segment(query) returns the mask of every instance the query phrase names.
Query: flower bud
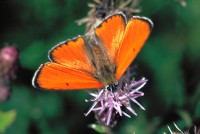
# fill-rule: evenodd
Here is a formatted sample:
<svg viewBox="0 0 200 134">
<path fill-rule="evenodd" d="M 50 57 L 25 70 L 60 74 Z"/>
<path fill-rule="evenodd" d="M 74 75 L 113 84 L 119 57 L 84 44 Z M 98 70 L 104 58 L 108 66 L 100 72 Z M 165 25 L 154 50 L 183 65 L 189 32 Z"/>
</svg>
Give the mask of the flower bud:
<svg viewBox="0 0 200 134">
<path fill-rule="evenodd" d="M 5 102 L 8 98 L 10 94 L 10 85 L 9 85 L 11 78 L 12 80 L 15 76 L 16 71 L 17 67 L 17 63 L 16 65 L 18 58 L 18 52 L 14 46 L 6 46 L 0 49 L 0 103 L 3 102 Z"/>
<path fill-rule="evenodd" d="M 16 68 L 17 68 L 16 64 L 18 57 L 18 52 L 14 46 L 6 46 L 2 48 L 1 47 L 0 52 L 0 77 L 3 77 L 5 79 L 9 80 L 9 79 L 14 77 L 15 76 Z"/>
</svg>

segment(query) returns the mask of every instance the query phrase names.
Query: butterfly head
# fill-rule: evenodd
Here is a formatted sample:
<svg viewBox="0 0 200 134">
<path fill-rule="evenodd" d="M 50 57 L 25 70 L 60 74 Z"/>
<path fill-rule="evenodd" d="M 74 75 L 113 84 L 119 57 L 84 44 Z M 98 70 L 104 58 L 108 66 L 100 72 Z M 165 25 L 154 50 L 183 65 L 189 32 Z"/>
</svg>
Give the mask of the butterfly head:
<svg viewBox="0 0 200 134">
<path fill-rule="evenodd" d="M 111 84 L 109 85 L 105 88 L 109 91 L 113 92 L 117 90 L 117 84 Z"/>
</svg>

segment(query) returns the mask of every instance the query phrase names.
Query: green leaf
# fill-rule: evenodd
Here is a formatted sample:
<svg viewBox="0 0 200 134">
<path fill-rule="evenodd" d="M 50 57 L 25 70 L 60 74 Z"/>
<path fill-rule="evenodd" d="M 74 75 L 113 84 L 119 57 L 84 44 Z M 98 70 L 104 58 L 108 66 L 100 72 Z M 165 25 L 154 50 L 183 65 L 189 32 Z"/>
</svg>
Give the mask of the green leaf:
<svg viewBox="0 0 200 134">
<path fill-rule="evenodd" d="M 179 111 L 178 112 L 179 116 L 183 119 L 186 124 L 187 127 L 190 127 L 192 124 L 192 119 L 190 115 L 187 111 L 181 110 Z"/>
<path fill-rule="evenodd" d="M 111 133 L 109 128 L 105 126 L 97 124 L 91 124 L 88 126 L 97 132 L 101 133 L 105 133 L 110 134 Z"/>
<path fill-rule="evenodd" d="M 195 116 L 196 120 L 198 118 L 200 118 L 200 101 L 198 101 L 195 109 Z"/>
<path fill-rule="evenodd" d="M 12 111 L 4 112 L 0 111 L 0 133 L 6 132 L 5 131 L 14 121 L 16 117 L 16 111 L 14 110 L 10 110 Z"/>
<path fill-rule="evenodd" d="M 34 69 L 38 67 L 41 63 L 46 61 L 47 60 L 48 50 L 48 46 L 45 45 L 44 42 L 40 41 L 34 41 L 33 43 L 28 46 L 22 51 L 21 50 L 20 57 L 21 65 L 26 68 L 33 69 L 34 67 Z"/>
</svg>

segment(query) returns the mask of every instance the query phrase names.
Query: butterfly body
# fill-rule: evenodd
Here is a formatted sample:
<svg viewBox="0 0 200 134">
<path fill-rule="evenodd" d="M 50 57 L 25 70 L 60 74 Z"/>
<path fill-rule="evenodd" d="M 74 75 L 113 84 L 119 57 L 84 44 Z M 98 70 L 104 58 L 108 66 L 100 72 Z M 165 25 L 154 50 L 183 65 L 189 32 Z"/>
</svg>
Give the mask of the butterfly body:
<svg viewBox="0 0 200 134">
<path fill-rule="evenodd" d="M 95 62 L 96 74 L 94 75 L 97 80 L 99 81 L 105 86 L 116 83 L 117 80 L 115 74 L 115 65 L 112 65 L 109 60 L 106 52 L 105 54 L 98 45 L 93 45 L 93 53 Z"/>
<path fill-rule="evenodd" d="M 66 41 L 59 44 L 52 48 L 49 52 L 49 58 L 51 62 L 46 63 L 41 65 L 34 75 L 32 83 L 34 87 L 38 87 L 43 89 L 54 90 L 72 90 L 94 88 L 101 88 L 105 87 L 109 90 L 115 90 L 117 82 L 137 55 L 144 44 L 150 33 L 151 29 L 153 25 L 151 21 L 147 18 L 143 17 L 133 17 L 127 22 L 126 18 L 124 14 L 120 12 L 109 16 L 105 18 L 101 24 L 94 29 L 94 41 L 88 41 L 85 37 L 79 36 L 71 40 Z"/>
</svg>

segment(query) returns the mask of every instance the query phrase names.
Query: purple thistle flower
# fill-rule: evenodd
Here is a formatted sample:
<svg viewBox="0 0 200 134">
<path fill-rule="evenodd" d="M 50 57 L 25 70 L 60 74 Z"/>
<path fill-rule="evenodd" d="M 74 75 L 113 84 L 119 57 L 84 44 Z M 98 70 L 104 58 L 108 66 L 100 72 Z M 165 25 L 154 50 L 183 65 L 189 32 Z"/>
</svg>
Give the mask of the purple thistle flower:
<svg viewBox="0 0 200 134">
<path fill-rule="evenodd" d="M 5 102 L 9 97 L 11 88 L 10 85 L 10 80 L 14 79 L 17 69 L 17 62 L 19 54 L 17 50 L 14 46 L 5 46 L 1 48 L 0 49 L 0 103 L 3 102 Z"/>
<path fill-rule="evenodd" d="M 92 92 L 88 91 L 88 92 L 93 98 L 94 99 L 86 100 L 86 102 L 93 102 L 93 104 L 86 114 L 85 113 L 85 117 L 93 111 L 94 112 L 99 123 L 100 123 L 107 126 L 113 126 L 115 125 L 117 121 L 115 119 L 116 115 L 123 116 L 123 115 L 130 118 L 132 117 L 129 114 L 124 111 L 124 107 L 129 110 L 132 114 L 136 116 L 137 115 L 134 109 L 132 108 L 131 103 L 138 105 L 141 109 L 145 110 L 145 109 L 136 99 L 139 97 L 144 96 L 144 93 L 139 90 L 146 84 L 147 80 L 148 79 L 143 78 L 137 81 L 134 78 L 131 82 L 129 73 L 124 77 L 122 77 L 117 86 L 117 89 L 114 91 L 110 91 L 105 88 L 101 89 L 100 89 L 96 92 Z"/>
<path fill-rule="evenodd" d="M 17 49 L 13 46 L 6 46 L 0 49 L 0 71 L 1 69 L 0 75 L 1 79 L 3 76 L 3 78 L 8 80 L 14 78 L 15 76 L 16 71 L 17 67 L 17 62 L 19 54 L 18 53 Z"/>
</svg>

